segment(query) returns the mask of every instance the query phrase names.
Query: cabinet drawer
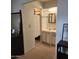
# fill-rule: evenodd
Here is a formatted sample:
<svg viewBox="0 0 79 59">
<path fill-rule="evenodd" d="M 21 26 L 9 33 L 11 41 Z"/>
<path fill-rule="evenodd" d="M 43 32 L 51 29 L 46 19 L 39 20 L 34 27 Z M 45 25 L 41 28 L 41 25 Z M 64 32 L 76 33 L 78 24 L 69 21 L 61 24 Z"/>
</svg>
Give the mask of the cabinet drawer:
<svg viewBox="0 0 79 59">
<path fill-rule="evenodd" d="M 42 41 L 47 43 L 49 44 L 52 43 L 50 44 L 55 44 L 56 36 L 56 34 L 54 33 L 46 32 L 42 32 L 42 36 L 41 34 L 42 38 Z"/>
<path fill-rule="evenodd" d="M 54 38 L 52 39 L 51 40 L 51 44 L 55 44 L 55 38 Z"/>
</svg>

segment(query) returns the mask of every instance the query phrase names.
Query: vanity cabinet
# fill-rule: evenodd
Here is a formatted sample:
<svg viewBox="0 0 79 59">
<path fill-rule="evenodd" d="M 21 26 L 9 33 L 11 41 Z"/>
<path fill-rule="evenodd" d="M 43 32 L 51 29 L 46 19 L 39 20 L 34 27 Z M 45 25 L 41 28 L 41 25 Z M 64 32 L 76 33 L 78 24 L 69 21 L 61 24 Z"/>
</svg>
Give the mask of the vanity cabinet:
<svg viewBox="0 0 79 59">
<path fill-rule="evenodd" d="M 42 36 L 41 34 L 42 38 L 42 41 L 46 43 L 55 45 L 56 33 L 57 32 L 54 32 L 42 31 Z"/>
</svg>

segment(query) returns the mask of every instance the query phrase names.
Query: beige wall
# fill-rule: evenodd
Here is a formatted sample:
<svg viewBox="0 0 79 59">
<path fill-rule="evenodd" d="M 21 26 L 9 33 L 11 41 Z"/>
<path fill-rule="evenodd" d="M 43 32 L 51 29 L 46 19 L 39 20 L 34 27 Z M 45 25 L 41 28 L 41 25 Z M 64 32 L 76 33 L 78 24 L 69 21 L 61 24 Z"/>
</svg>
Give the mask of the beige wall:
<svg viewBox="0 0 79 59">
<path fill-rule="evenodd" d="M 11 10 L 12 14 L 14 12 L 19 12 L 19 11 L 22 7 L 22 5 L 23 3 L 33 1 L 31 0 L 11 0 Z"/>
<path fill-rule="evenodd" d="M 41 8 L 41 6 L 39 2 L 35 1 L 35 2 L 28 3 L 23 5 L 22 12 L 23 23 L 23 27 L 24 41 L 24 51 L 26 52 L 30 49 L 35 46 L 35 39 L 34 38 L 40 34 L 40 30 L 38 29 L 40 28 L 39 24 L 40 26 L 39 22 L 40 24 L 39 20 L 40 20 L 38 15 L 34 15 L 34 10 L 33 9 L 37 7 L 37 8 Z"/>
</svg>

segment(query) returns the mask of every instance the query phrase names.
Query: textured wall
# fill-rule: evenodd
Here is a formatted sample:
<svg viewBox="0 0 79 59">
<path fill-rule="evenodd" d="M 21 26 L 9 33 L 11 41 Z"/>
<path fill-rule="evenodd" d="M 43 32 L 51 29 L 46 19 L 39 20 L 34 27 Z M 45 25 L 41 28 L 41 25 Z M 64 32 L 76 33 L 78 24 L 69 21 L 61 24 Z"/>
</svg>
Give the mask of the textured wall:
<svg viewBox="0 0 79 59">
<path fill-rule="evenodd" d="M 62 31 L 63 25 L 64 23 L 68 23 L 68 0 L 58 0 L 57 5 L 58 9 L 57 14 L 56 27 L 56 42 L 57 44 L 59 40 L 60 42 L 62 35 Z"/>
</svg>

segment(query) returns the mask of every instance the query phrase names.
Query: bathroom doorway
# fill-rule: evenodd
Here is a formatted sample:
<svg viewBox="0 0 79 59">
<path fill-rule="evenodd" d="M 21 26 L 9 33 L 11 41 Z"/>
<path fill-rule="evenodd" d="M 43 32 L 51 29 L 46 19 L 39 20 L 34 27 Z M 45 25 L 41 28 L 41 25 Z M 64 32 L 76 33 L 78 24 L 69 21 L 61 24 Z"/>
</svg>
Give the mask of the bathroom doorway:
<svg viewBox="0 0 79 59">
<path fill-rule="evenodd" d="M 41 9 L 41 14 L 37 16 L 39 16 L 39 20 L 40 28 L 39 27 L 40 31 L 40 35 L 35 39 L 35 46 L 37 47 L 48 48 L 46 49 L 50 52 L 47 53 L 51 56 L 52 59 L 52 55 L 53 53 L 53 58 L 55 59 L 56 51 L 55 53 L 56 49 L 55 50 L 56 46 L 55 45 L 56 41 L 55 43 L 56 37 L 56 19 L 57 11 L 57 7 L 51 7 L 53 8 Z"/>
<path fill-rule="evenodd" d="M 42 9 L 44 8 L 40 9 L 36 8 L 38 10 L 36 11 L 37 13 L 34 14 L 37 15 L 38 15 L 39 19 L 38 23 L 39 22 L 37 25 L 40 25 L 38 26 L 39 28 L 40 35 L 38 35 L 35 39 L 35 44 L 38 44 L 39 42 L 43 43 L 42 42 L 47 44 L 54 45 L 55 46 L 56 32 L 56 19 L 57 11 L 57 7 L 51 7 L 53 8 Z M 50 33 L 50 35 L 49 35 L 46 33 Z M 39 10 L 41 12 L 38 13 Z M 48 36 L 48 37 L 47 38 L 47 36 Z M 51 38 L 51 39 L 50 40 L 50 38 Z M 52 39 L 54 40 L 51 40 Z"/>
</svg>

